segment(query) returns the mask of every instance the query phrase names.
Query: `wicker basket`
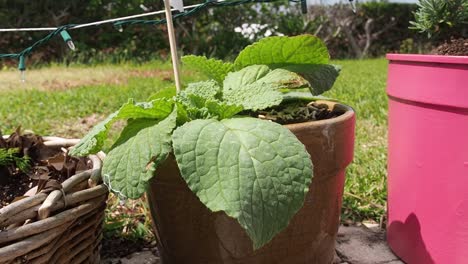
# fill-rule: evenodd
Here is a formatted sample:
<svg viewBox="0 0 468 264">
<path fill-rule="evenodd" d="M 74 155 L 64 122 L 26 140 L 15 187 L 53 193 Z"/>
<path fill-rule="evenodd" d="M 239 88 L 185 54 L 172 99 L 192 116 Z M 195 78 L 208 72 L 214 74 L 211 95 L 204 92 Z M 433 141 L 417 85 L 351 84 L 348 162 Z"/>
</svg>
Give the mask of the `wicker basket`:
<svg viewBox="0 0 468 264">
<path fill-rule="evenodd" d="M 21 263 L 42 263 L 46 264 L 83 263 L 100 263 L 100 244 L 102 236 L 102 226 L 108 191 L 107 187 L 101 184 L 100 171 L 104 154 L 90 155 L 88 160 L 93 163 L 91 169 L 75 174 L 62 183 L 62 189 L 53 191 L 49 194 L 39 193 L 12 203 L 0 210 L 0 264 Z M 77 140 L 72 140 L 53 137 L 44 137 L 44 144 L 51 148 L 58 148 L 69 147 L 77 143 Z"/>
</svg>

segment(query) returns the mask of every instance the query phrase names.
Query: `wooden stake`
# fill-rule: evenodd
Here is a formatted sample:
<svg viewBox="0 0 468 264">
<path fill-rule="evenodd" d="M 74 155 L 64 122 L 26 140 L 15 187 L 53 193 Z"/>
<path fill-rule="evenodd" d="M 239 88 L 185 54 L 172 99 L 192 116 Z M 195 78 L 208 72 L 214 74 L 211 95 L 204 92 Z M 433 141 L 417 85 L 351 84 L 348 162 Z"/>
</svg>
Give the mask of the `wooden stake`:
<svg viewBox="0 0 468 264">
<path fill-rule="evenodd" d="M 174 72 L 174 77 L 176 85 L 176 90 L 178 94 L 181 90 L 180 76 L 179 63 L 177 52 L 177 46 L 174 29 L 171 9 L 170 0 L 164 0 L 165 9 L 167 25 L 171 52 L 172 61 Z"/>
</svg>

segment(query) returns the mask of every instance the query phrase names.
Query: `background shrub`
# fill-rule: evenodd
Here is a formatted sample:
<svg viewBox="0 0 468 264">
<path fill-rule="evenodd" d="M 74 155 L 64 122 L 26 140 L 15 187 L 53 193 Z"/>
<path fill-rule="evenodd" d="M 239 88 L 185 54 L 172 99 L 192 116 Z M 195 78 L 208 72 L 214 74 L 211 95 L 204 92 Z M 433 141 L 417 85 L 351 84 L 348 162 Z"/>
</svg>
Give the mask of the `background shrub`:
<svg viewBox="0 0 468 264">
<path fill-rule="evenodd" d="M 315 34 L 326 41 L 333 58 L 357 58 L 382 56 L 387 52 L 399 51 L 402 46 L 402 51 L 423 52 L 428 43 L 424 36 L 417 36 L 407 28 L 417 6 L 410 4 L 400 4 L 381 2 L 371 2 L 360 5 L 355 15 L 348 5 L 320 6 L 311 6 L 309 15 L 301 15 L 299 3 L 276 3 L 254 4 L 205 10 L 191 17 L 187 17 L 176 21 L 178 44 L 183 54 L 199 54 L 226 59 L 237 53 L 245 46 L 267 35 L 296 35 L 306 33 Z M 93 63 L 106 62 L 115 63 L 127 61 L 141 62 L 156 58 L 167 59 L 169 51 L 165 25 L 154 26 L 138 25 L 124 27 L 121 33 L 110 24 L 98 27 L 81 29 L 70 31 L 78 50 L 71 53 L 59 37 L 34 52 L 28 59 L 28 67 L 37 63 L 58 62 L 74 62 Z M 0 26 L 5 27 L 25 27 L 54 26 L 75 23 L 82 23 L 139 13 L 144 9 L 153 11 L 163 9 L 162 1 L 136 0 L 121 1 L 109 0 L 37 0 L 33 1 L 21 0 L 0 0 Z M 0 33 L 0 53 L 19 52 L 43 36 L 46 32 L 34 32 L 16 33 Z M 17 61 L 3 60 L 0 64 L 9 64 L 16 67 Z M 185 0 L 186 5 L 199 3 L 199 0 Z M 162 15 L 146 18 L 151 19 L 163 18 Z"/>
</svg>

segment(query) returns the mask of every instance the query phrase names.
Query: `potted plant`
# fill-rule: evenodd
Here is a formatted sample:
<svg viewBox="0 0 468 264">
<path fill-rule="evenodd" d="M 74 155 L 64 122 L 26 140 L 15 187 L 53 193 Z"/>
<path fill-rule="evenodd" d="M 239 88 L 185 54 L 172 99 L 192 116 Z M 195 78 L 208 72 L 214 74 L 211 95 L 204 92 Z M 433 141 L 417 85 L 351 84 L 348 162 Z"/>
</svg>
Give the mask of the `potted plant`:
<svg viewBox="0 0 468 264">
<path fill-rule="evenodd" d="M 190 84 L 177 95 L 172 89 L 162 91 L 152 96 L 149 103 L 136 103 L 131 100 L 101 123 L 92 129 L 72 151 L 72 155 L 86 155 L 100 150 L 112 121 L 128 118 L 128 123 L 104 160 L 103 171 L 104 181 L 111 190 L 124 197 L 137 198 L 147 192 L 162 259 L 166 263 L 329 263 L 333 260 L 335 239 L 338 228 L 344 181 L 345 168 L 352 161 L 354 138 L 354 112 L 350 107 L 328 101 L 310 103 L 313 97 L 331 88 L 339 72 L 337 67 L 329 64 L 329 53 L 321 40 L 311 35 L 302 35 L 294 37 L 269 37 L 245 48 L 233 64 L 198 56 L 183 57 L 185 65 L 192 66 L 209 76 L 210 80 Z M 307 87 L 310 92 L 300 93 L 291 90 Z"/>
<path fill-rule="evenodd" d="M 73 158 L 67 155 L 68 148 L 78 142 L 78 140 L 49 137 L 42 137 L 32 134 L 21 134 L 19 128 L 14 134 L 7 136 L 0 135 L 0 263 L 84 263 L 99 263 L 100 256 L 99 252 L 103 219 L 108 190 L 100 181 L 101 159 L 96 155 L 91 155 L 85 158 Z"/>
<path fill-rule="evenodd" d="M 468 221 L 468 193 L 465 189 L 468 185 L 467 171 L 468 167 L 468 140 L 466 136 L 468 129 L 468 88 L 468 43 L 466 39 L 468 18 L 468 1 L 462 0 L 439 1 L 435 0 L 421 0 L 412 27 L 426 33 L 432 38 L 448 38 L 440 47 L 434 50 L 442 53 L 438 55 L 387 54 L 389 62 L 387 89 L 389 100 L 388 209 L 387 240 L 393 251 L 407 263 L 466 263 L 468 243 L 466 236 Z"/>
</svg>

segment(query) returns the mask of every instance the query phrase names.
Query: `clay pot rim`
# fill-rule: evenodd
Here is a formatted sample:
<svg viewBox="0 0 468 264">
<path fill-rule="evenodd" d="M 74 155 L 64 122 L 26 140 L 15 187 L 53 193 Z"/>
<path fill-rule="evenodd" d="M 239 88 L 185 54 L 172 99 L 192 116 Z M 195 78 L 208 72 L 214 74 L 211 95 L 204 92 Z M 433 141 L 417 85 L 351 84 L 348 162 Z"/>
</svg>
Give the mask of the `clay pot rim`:
<svg viewBox="0 0 468 264">
<path fill-rule="evenodd" d="M 352 118 L 355 114 L 354 109 L 347 105 L 338 102 L 325 100 L 311 101 L 316 103 L 327 104 L 330 108 L 335 108 L 344 112 L 344 113 L 336 117 L 327 119 L 319 120 L 308 121 L 304 122 L 294 123 L 284 125 L 285 127 L 292 128 L 297 128 L 315 126 L 329 126 L 344 122 Z"/>
</svg>

